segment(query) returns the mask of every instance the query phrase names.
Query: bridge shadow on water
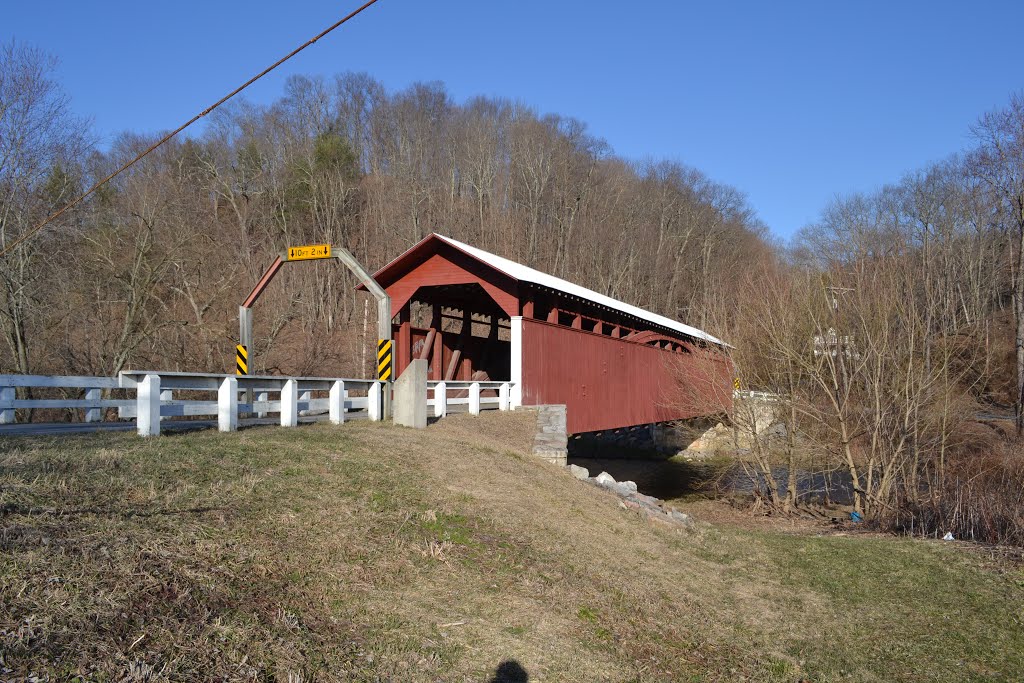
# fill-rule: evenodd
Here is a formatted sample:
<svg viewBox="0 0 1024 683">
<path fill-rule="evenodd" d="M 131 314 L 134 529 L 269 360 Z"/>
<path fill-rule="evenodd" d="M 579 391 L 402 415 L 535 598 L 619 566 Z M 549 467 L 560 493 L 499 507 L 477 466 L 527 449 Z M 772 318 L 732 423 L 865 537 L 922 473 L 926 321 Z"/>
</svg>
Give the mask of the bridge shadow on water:
<svg viewBox="0 0 1024 683">
<path fill-rule="evenodd" d="M 688 461 L 682 457 L 660 452 L 652 445 L 619 443 L 594 435 L 583 435 L 569 439 L 568 462 L 588 469 L 592 478 L 604 470 L 618 481 L 634 480 L 640 492 L 668 501 L 692 496 L 715 497 L 726 495 L 753 495 L 755 488 L 762 489 L 767 486 L 763 476 L 745 471 L 738 463 L 726 460 L 706 461 Z M 852 503 L 852 488 L 848 474 L 841 471 L 817 472 L 797 470 L 797 491 L 802 500 L 806 500 L 847 505 Z M 772 469 L 772 474 L 780 488 L 785 486 L 789 474 L 785 466 L 775 465 Z"/>
<path fill-rule="evenodd" d="M 707 464 L 691 462 L 659 451 L 652 446 L 615 444 L 590 435 L 583 435 L 569 440 L 568 462 L 588 469 L 592 478 L 604 470 L 618 481 L 632 480 L 636 483 L 640 492 L 665 500 L 670 500 L 708 491 L 707 482 L 715 475 L 715 468 Z"/>
</svg>

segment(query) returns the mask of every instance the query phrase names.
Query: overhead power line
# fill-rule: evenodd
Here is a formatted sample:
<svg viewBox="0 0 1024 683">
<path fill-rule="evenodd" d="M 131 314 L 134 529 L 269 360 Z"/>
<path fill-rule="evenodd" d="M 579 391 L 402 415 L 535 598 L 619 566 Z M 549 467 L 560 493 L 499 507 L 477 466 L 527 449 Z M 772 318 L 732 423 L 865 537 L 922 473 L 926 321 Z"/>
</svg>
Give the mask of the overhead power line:
<svg viewBox="0 0 1024 683">
<path fill-rule="evenodd" d="M 197 121 L 204 117 L 267 74 L 276 68 L 353 18 L 379 0 L 370 0 L 350 13 L 257 74 L 179 127 L 166 135 L 158 141 L 91 187 L 85 192 L 67 204 L 3 248 L 0 252 L 1 258 L 37 233 L 50 223 L 80 203 L 109 181 L 132 166 Z"/>
</svg>

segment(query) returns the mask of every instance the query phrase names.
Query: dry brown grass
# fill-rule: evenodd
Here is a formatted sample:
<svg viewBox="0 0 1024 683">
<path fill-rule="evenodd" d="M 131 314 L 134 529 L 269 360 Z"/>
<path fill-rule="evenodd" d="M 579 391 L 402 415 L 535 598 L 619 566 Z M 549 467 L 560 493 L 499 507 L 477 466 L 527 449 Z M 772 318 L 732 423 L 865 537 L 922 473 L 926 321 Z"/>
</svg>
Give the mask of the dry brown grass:
<svg viewBox="0 0 1024 683">
<path fill-rule="evenodd" d="M 230 436 L 210 432 L 143 440 L 123 435 L 0 442 L 0 645 L 8 677 L 45 674 L 52 680 L 185 680 L 378 681 L 488 680 L 500 662 L 513 658 L 529 672 L 530 681 L 794 680 L 977 680 L 1011 679 L 1022 672 L 1021 574 L 999 574 L 942 545 L 886 538 L 830 538 L 719 526 L 692 533 L 650 525 L 616 498 L 522 452 L 532 435 L 533 414 L 451 416 L 421 432 L 367 423 L 244 431 Z"/>
</svg>

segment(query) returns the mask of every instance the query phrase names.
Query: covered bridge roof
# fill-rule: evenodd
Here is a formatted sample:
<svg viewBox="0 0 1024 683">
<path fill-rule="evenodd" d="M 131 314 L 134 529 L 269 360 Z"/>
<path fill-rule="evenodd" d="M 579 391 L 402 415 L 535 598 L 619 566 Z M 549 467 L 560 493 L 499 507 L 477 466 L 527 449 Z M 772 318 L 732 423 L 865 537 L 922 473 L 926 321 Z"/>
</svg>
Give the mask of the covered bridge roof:
<svg viewBox="0 0 1024 683">
<path fill-rule="evenodd" d="M 412 252 L 416 251 L 426 243 L 435 239 L 442 241 L 480 262 L 502 273 L 515 280 L 557 291 L 572 297 L 576 297 L 668 329 L 721 346 L 729 346 L 727 343 L 701 330 L 669 318 L 621 301 L 565 280 L 453 239 L 436 233 L 432 233 L 375 273 L 374 278 L 385 274 Z"/>
</svg>

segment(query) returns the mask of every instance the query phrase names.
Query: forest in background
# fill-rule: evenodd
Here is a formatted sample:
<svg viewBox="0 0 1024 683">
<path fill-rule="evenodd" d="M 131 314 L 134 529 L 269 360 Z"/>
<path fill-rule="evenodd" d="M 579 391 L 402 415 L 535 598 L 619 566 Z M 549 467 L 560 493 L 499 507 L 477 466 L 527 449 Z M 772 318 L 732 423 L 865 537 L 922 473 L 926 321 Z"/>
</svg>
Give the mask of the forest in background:
<svg viewBox="0 0 1024 683">
<path fill-rule="evenodd" d="M 5 258 L 2 313 L 6 347 L 1 363 L 4 371 L 114 374 L 131 365 L 219 372 L 232 368 L 239 305 L 271 261 L 290 244 L 330 243 L 346 247 L 371 269 L 380 267 L 433 230 L 696 326 L 710 326 L 709 312 L 736 294 L 736 273 L 775 258 L 763 228 L 740 192 L 679 163 L 631 164 L 616 157 L 577 120 L 538 113 L 511 101 L 478 98 L 456 105 L 440 83 L 421 83 L 391 94 L 366 74 L 343 74 L 333 79 L 292 77 L 282 98 L 266 107 L 240 103 L 213 113 L 202 136 L 171 142 L 103 188 L 92 200 Z M 7 48 L 2 98 L 10 105 L 1 118 L 3 153 L 0 240 L 7 243 L 159 137 L 126 132 L 100 151 L 51 76 L 48 58 L 26 47 Z M 373 312 L 349 275 L 334 263 L 285 268 L 255 308 L 257 371 L 362 376 L 366 329 L 373 337 Z"/>
<path fill-rule="evenodd" d="M 575 119 L 540 113 L 515 101 L 479 97 L 457 104 L 439 83 L 419 83 L 392 93 L 368 75 L 347 73 L 333 78 L 291 77 L 280 99 L 266 106 L 240 102 L 213 112 L 201 134 L 166 144 L 33 238 L 0 257 L 0 372 L 111 375 L 129 367 L 224 372 L 232 368 L 238 305 L 274 257 L 290 244 L 329 243 L 345 246 L 373 270 L 434 230 L 645 308 L 684 321 L 729 341 L 744 385 L 778 394 L 789 438 L 780 448 L 784 458 L 848 472 L 856 486 L 856 509 L 871 518 L 928 530 L 944 525 L 979 537 L 1024 542 L 1024 473 L 1012 445 L 1013 435 L 982 416 L 1013 408 L 1019 435 L 1024 367 L 1022 265 L 1024 238 L 1024 100 L 1017 96 L 973 124 L 975 148 L 914 172 L 872 193 L 839 197 L 787 245 L 773 239 L 741 192 L 677 161 L 625 161 Z M 55 59 L 29 46 L 11 42 L 0 50 L 0 249 L 161 136 L 156 133 L 124 133 L 104 149 L 54 80 Z M 345 270 L 330 263 L 284 269 L 256 306 L 256 372 L 364 377 L 374 333 L 373 309 Z M 770 481 L 763 494 L 772 508 L 784 510 L 798 504 L 793 483 L 771 480 L 779 449 L 756 440 L 749 459 Z"/>
</svg>

